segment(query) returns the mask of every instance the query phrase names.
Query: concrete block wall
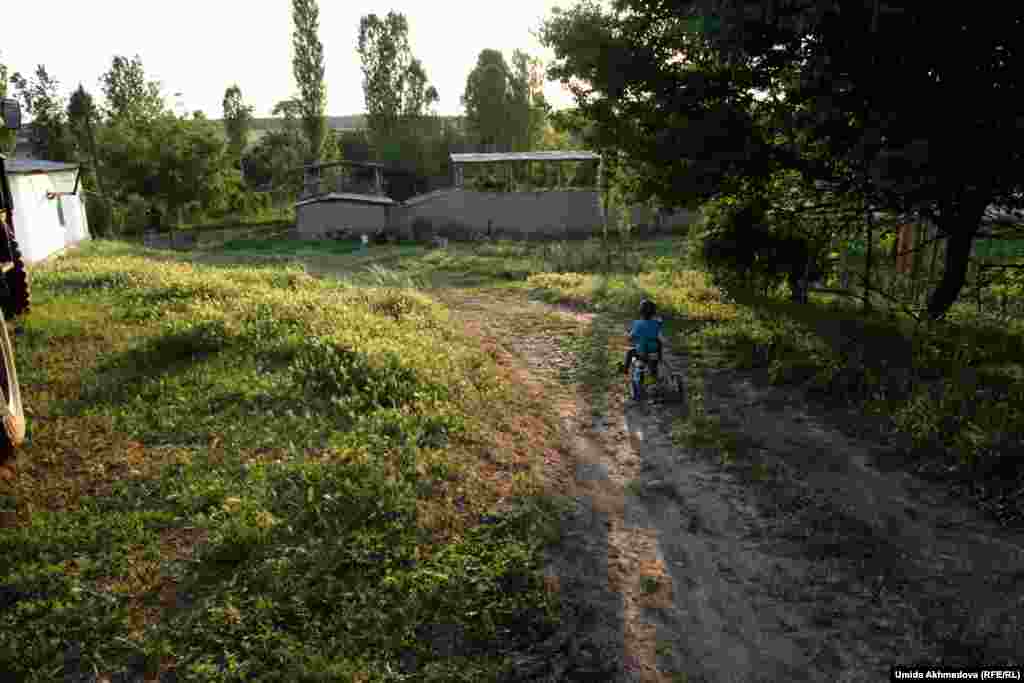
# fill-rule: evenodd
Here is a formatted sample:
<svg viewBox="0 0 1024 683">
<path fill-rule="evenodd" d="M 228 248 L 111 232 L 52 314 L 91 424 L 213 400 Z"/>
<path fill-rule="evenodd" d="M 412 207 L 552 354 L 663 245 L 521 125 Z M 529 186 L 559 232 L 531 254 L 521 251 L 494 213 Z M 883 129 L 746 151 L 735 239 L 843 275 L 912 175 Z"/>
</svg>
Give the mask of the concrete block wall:
<svg viewBox="0 0 1024 683">
<path fill-rule="evenodd" d="M 296 225 L 300 238 L 316 239 L 324 237 L 327 233 L 346 230 L 362 233 L 372 234 L 389 226 L 392 219 L 392 214 L 400 207 L 328 200 L 305 203 L 296 208 Z"/>
<path fill-rule="evenodd" d="M 447 236 L 458 237 L 460 232 L 476 231 L 485 232 L 490 228 L 492 235 L 502 237 L 577 237 L 592 234 L 602 223 L 597 191 L 580 190 L 557 190 L 534 192 L 494 193 L 454 188 L 406 201 L 400 224 L 406 234 L 411 234 L 411 226 L 417 219 L 429 221 L 434 230 Z"/>
<path fill-rule="evenodd" d="M 390 206 L 379 206 L 346 201 L 319 201 L 300 205 L 297 209 L 297 231 L 300 237 L 314 239 L 323 237 L 332 232 L 346 229 L 371 234 L 385 229 L 398 231 L 405 239 L 414 237 L 413 224 L 420 220 L 429 232 L 456 239 L 468 237 L 474 232 L 490 233 L 494 237 L 518 239 L 529 238 L 585 238 L 598 233 L 603 225 L 603 211 L 597 190 L 554 190 L 523 192 L 484 192 L 462 188 L 449 188 L 418 196 Z M 674 223 L 690 221 L 688 211 L 660 217 L 649 207 L 632 207 L 633 225 L 646 226 L 645 232 L 668 229 Z"/>
</svg>

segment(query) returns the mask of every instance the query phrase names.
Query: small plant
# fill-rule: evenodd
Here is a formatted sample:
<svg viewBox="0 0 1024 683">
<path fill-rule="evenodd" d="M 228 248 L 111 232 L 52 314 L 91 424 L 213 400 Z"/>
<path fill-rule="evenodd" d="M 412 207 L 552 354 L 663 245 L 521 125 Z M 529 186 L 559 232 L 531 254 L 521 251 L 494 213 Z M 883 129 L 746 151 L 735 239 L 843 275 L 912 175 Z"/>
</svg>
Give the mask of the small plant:
<svg viewBox="0 0 1024 683">
<path fill-rule="evenodd" d="M 646 594 L 651 594 L 658 591 L 660 585 L 658 577 L 649 575 L 645 575 L 641 577 L 640 588 Z"/>
</svg>

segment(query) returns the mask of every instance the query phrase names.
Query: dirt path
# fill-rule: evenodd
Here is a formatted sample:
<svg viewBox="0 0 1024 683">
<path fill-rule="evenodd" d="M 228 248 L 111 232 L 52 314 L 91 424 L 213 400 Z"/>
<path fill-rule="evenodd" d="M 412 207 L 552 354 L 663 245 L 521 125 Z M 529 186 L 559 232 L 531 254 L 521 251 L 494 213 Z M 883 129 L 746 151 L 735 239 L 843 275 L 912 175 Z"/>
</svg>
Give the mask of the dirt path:
<svg viewBox="0 0 1024 683">
<path fill-rule="evenodd" d="M 607 398 L 596 416 L 584 390 L 558 403 L 573 456 L 571 475 L 551 471 L 551 484 L 576 499 L 576 512 L 566 519 L 564 539 L 549 555 L 550 572 L 564 599 L 569 617 L 560 635 L 521 662 L 519 680 L 670 681 L 885 681 L 890 664 L 915 662 L 955 665 L 1017 663 L 1024 648 L 1024 538 L 991 525 L 932 487 L 895 472 L 882 473 L 875 462 L 886 446 L 854 440 L 807 413 L 798 398 L 784 390 L 759 388 L 739 372 L 696 373 L 692 383 L 708 417 L 717 418 L 731 457 L 723 456 L 721 445 L 701 449 L 678 445 L 670 437 L 673 419 L 687 407 L 623 405 L 624 384 L 613 378 Z M 508 348 L 521 358 L 535 379 L 551 382 L 575 360 L 558 339 L 513 322 L 549 309 L 576 323 L 577 333 L 602 345 L 614 323 L 583 313 L 508 297 L 467 297 L 450 289 L 437 295 L 479 330 L 499 323 Z M 686 359 L 667 355 L 677 367 L 685 367 Z"/>
</svg>

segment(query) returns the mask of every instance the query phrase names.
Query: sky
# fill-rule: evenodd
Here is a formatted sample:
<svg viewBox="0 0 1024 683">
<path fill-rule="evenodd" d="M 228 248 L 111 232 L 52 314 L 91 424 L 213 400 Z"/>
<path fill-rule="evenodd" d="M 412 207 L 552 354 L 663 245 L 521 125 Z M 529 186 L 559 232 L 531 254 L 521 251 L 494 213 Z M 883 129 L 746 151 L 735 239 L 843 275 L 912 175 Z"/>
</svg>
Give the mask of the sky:
<svg viewBox="0 0 1024 683">
<path fill-rule="evenodd" d="M 11 72 L 32 73 L 40 63 L 58 80 L 65 96 L 81 83 L 97 98 L 101 97 L 99 79 L 115 55 L 140 56 L 148 78 L 161 82 L 167 104 L 181 113 L 203 110 L 210 118 L 220 118 L 224 89 L 236 82 L 257 117 L 268 116 L 273 105 L 297 92 L 291 69 L 291 1 L 181 0 L 170 2 L 107 0 L 51 0 L 44 8 L 32 2 L 4 2 L 0 60 Z M 361 69 L 356 47 L 360 17 L 373 12 L 382 17 L 389 11 L 401 12 L 408 18 L 410 47 L 441 96 L 434 110 L 443 115 L 463 114 L 460 99 L 469 73 L 483 48 L 500 49 L 510 62 L 513 49 L 522 49 L 547 63 L 554 55 L 541 47 L 534 34 L 554 6 L 571 7 L 574 0 L 519 0 L 497 3 L 482 1 L 395 0 L 387 2 L 320 1 L 320 38 L 324 48 L 328 116 L 340 116 L 365 112 Z M 572 96 L 555 81 L 545 85 L 545 95 L 555 110 L 573 106 Z"/>
</svg>

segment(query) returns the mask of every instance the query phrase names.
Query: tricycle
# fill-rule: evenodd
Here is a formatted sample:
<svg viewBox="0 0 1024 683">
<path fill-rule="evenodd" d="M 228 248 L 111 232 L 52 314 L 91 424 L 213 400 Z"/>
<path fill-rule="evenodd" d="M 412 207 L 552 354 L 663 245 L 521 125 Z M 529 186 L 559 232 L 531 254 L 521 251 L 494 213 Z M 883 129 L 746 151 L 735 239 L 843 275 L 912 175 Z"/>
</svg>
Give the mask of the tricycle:
<svg viewBox="0 0 1024 683">
<path fill-rule="evenodd" d="M 629 379 L 630 397 L 635 401 L 642 401 L 648 398 L 665 401 L 674 398 L 679 401 L 684 399 L 684 381 L 681 373 L 676 372 L 667 364 L 662 355 L 660 345 L 657 353 L 637 353 L 633 356 L 628 374 Z"/>
</svg>

